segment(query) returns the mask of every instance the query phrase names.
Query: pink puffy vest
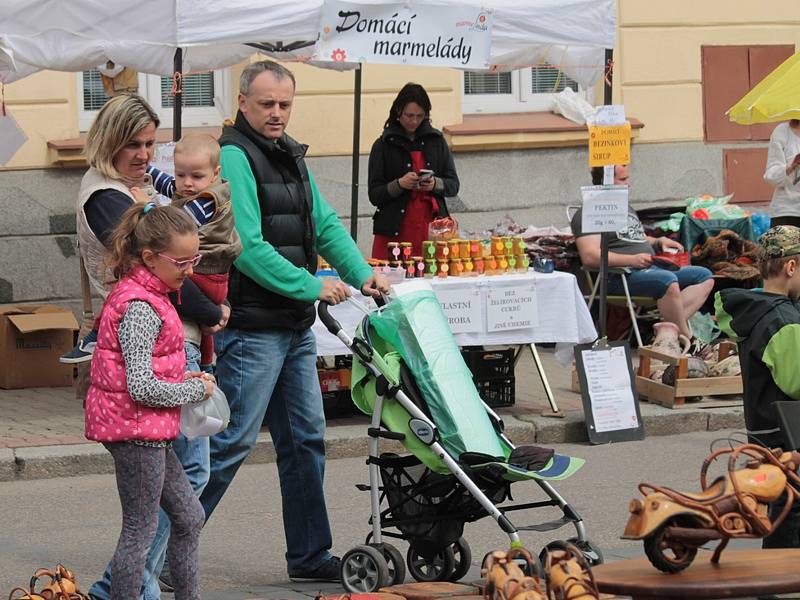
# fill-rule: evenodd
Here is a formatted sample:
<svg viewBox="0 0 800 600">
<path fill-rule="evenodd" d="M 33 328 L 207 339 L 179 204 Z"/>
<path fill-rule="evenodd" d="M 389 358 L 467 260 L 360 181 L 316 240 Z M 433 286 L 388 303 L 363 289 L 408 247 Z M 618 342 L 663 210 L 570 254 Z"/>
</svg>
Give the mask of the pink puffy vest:
<svg viewBox="0 0 800 600">
<path fill-rule="evenodd" d="M 118 336 L 120 322 L 131 300 L 142 300 L 148 302 L 164 323 L 154 346 L 152 367 L 157 379 L 172 383 L 183 382 L 186 367 L 183 329 L 179 318 L 167 295 L 169 287 L 142 266 L 136 266 L 119 281 L 106 299 L 102 312 L 97 344 L 92 358 L 90 375 L 91 384 L 86 397 L 85 418 L 85 434 L 87 438 L 101 442 L 116 442 L 133 440 L 162 441 L 176 439 L 179 429 L 180 407 L 151 407 L 133 401 L 127 390 L 125 367 Z"/>
</svg>

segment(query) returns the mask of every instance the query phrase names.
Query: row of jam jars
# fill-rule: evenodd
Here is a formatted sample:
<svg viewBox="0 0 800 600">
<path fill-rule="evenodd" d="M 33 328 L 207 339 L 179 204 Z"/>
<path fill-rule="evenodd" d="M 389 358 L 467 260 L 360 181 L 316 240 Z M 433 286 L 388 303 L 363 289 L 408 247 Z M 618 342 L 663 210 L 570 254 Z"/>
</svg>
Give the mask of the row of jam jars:
<svg viewBox="0 0 800 600">
<path fill-rule="evenodd" d="M 413 244 L 410 242 L 387 242 L 387 257 L 389 261 L 404 261 L 412 259 L 413 249 Z"/>
</svg>

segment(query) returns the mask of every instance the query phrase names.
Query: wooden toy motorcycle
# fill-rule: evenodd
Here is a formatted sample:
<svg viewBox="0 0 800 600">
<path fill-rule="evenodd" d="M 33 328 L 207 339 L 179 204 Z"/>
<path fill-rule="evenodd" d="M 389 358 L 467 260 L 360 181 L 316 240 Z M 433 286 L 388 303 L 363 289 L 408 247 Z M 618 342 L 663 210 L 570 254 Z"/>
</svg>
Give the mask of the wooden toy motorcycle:
<svg viewBox="0 0 800 600">
<path fill-rule="evenodd" d="M 731 538 L 763 538 L 775 531 L 785 519 L 794 502 L 800 498 L 800 493 L 792 484 L 800 487 L 800 478 L 795 471 L 800 465 L 800 453 L 767 448 L 751 444 L 745 444 L 738 447 L 714 452 L 705 459 L 701 471 L 701 493 L 686 493 L 646 483 L 638 485 L 645 499 L 633 499 L 629 506 L 630 515 L 622 539 L 643 539 L 645 553 L 654 567 L 668 573 L 677 573 L 691 564 L 700 546 L 712 540 L 721 540 L 711 559 L 712 563 L 719 562 L 720 555 Z M 711 484 L 707 485 L 707 470 L 716 457 L 728 454 L 727 476 L 715 479 Z M 774 522 L 770 522 L 768 511 L 769 505 L 785 493 L 787 497 L 784 509 Z M 736 469 L 737 458 L 750 458 L 744 467 Z"/>
</svg>

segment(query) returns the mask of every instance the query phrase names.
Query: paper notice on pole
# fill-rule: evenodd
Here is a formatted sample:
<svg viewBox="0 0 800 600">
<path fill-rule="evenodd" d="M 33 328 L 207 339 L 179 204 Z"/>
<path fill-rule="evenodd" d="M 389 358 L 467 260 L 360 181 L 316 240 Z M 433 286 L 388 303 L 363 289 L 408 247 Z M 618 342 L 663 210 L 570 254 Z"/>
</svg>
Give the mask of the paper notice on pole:
<svg viewBox="0 0 800 600">
<path fill-rule="evenodd" d="M 604 105 L 596 107 L 593 125 L 604 126 L 609 126 L 624 125 L 626 121 L 624 105 Z"/>
<path fill-rule="evenodd" d="M 449 286 L 436 288 L 435 292 L 453 334 L 466 333 L 474 333 L 482 331 L 482 324 L 481 320 L 482 310 L 481 302 L 482 296 L 479 288 L 472 286 L 460 287 Z"/>
<path fill-rule="evenodd" d="M 636 429 L 639 425 L 632 389 L 630 369 L 624 347 L 612 347 L 607 350 L 589 349 L 582 351 L 582 358 L 592 410 L 595 430 L 599 433 L 627 429 Z"/>
<path fill-rule="evenodd" d="M 583 233 L 615 232 L 626 227 L 628 220 L 628 186 L 618 186 L 585 186 L 581 188 L 583 201 L 581 226 Z"/>
<path fill-rule="evenodd" d="M 486 293 L 486 305 L 487 331 L 491 332 L 521 329 L 527 329 L 538 326 L 538 310 L 535 281 L 526 281 L 519 284 L 511 282 L 507 284 L 494 286 L 488 289 Z"/>
<path fill-rule="evenodd" d="M 615 164 L 630 164 L 631 126 L 629 124 L 610 126 L 589 126 L 589 166 L 594 167 Z"/>
<path fill-rule="evenodd" d="M 24 144 L 28 138 L 12 116 L 7 110 L 5 116 L 0 111 L 0 165 L 5 165 Z"/>
</svg>

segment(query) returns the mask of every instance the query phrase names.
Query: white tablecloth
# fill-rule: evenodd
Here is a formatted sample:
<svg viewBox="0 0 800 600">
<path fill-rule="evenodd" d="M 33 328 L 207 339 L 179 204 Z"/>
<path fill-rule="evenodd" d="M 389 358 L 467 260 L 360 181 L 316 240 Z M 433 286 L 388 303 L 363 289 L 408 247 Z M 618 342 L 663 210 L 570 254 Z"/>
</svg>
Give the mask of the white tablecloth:
<svg viewBox="0 0 800 600">
<path fill-rule="evenodd" d="M 539 325 L 529 328 L 491 332 L 486 332 L 485 317 L 483 320 L 483 331 L 472 333 L 461 333 L 454 335 L 459 346 L 482 345 L 514 345 L 550 342 L 572 344 L 590 342 L 597 338 L 597 333 L 576 279 L 572 274 L 557 271 L 549 274 L 539 273 L 531 270 L 526 274 L 461 278 L 429 279 L 435 292 L 450 286 L 490 289 L 494 286 L 501 287 L 517 284 L 521 287 L 528 286 L 533 282 L 535 289 L 537 316 L 532 320 Z M 312 328 L 317 336 L 317 355 L 328 355 L 345 354 L 349 352 L 339 339 L 328 332 L 318 318 Z M 364 318 L 364 313 L 348 302 L 331 307 L 330 312 L 352 337 L 357 325 Z"/>
</svg>

